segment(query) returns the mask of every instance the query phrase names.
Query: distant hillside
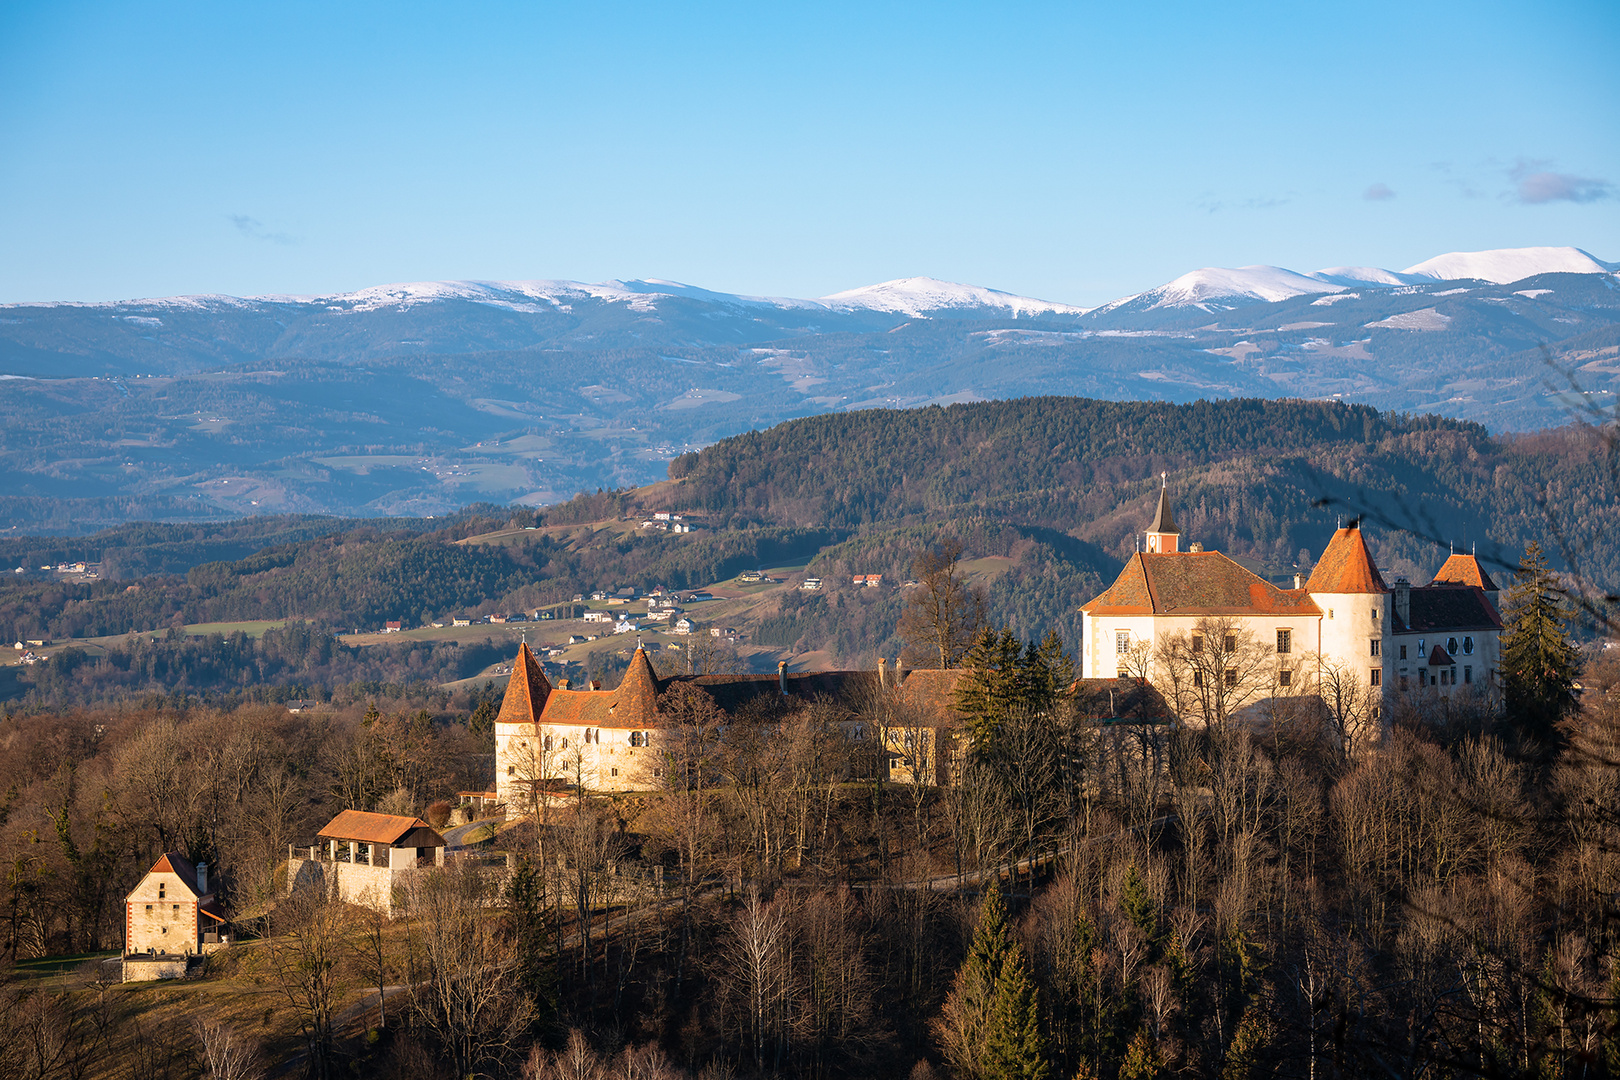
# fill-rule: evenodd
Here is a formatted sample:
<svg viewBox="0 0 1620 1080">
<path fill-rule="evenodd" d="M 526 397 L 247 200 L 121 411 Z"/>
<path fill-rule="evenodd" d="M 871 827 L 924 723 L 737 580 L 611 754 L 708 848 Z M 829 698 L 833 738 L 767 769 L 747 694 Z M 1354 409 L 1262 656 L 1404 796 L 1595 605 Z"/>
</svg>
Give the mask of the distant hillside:
<svg viewBox="0 0 1620 1080">
<path fill-rule="evenodd" d="M 721 438 L 810 415 L 1061 394 L 1125 401 L 1298 397 L 1356 402 L 1395 412 L 1439 413 L 1511 432 L 1561 425 L 1577 403 L 1613 407 L 1620 392 L 1620 279 L 1602 262 L 1574 248 L 1454 253 L 1400 272 L 1346 266 L 1304 274 L 1275 267 L 1211 268 L 1090 311 L 932 279 L 901 279 L 812 301 L 739 296 L 668 282 L 443 282 L 379 287 L 330 297 L 197 297 L 101 304 L 0 305 L 0 532 L 87 532 L 129 520 L 199 521 L 284 513 L 379 517 L 443 515 L 475 501 L 552 505 L 580 492 L 653 483 L 671 458 Z"/>
<path fill-rule="evenodd" d="M 1129 557 L 1165 471 L 1186 538 L 1249 560 L 1275 575 L 1308 568 L 1341 517 L 1364 514 L 1381 564 L 1418 580 L 1438 567 L 1449 543 L 1474 544 L 1493 566 L 1513 565 L 1528 538 L 1549 539 L 1549 513 L 1598 580 L 1620 581 L 1620 556 L 1611 539 L 1620 527 L 1614 482 L 1598 442 L 1576 428 L 1527 436 L 1494 437 L 1478 424 L 1432 416 L 1407 417 L 1331 402 L 1235 400 L 1180 405 L 1050 397 L 805 418 L 725 440 L 672 464 L 681 481 L 660 495 L 667 504 L 742 522 L 872 529 L 885 524 L 948 523 L 968 517 L 1047 529 L 1086 541 L 1117 561 Z"/>
</svg>

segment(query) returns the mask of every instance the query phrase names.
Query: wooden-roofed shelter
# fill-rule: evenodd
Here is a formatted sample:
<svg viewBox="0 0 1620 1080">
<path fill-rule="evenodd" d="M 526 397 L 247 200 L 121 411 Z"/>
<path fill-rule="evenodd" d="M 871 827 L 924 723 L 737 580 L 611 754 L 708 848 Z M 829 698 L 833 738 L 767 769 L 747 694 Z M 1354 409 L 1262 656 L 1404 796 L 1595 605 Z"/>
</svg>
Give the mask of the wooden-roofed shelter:
<svg viewBox="0 0 1620 1080">
<path fill-rule="evenodd" d="M 355 810 L 343 810 L 317 834 L 320 839 L 326 841 L 329 860 L 405 869 L 429 864 L 442 865 L 446 842 L 444 837 L 420 818 L 384 814 Z M 347 856 L 339 860 L 340 850 Z"/>
</svg>

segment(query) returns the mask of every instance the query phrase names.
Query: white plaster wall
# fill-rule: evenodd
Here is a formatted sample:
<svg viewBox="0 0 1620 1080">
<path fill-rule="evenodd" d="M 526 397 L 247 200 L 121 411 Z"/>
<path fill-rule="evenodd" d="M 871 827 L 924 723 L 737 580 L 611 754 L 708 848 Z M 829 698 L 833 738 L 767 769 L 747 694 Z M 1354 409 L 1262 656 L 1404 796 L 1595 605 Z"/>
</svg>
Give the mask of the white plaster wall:
<svg viewBox="0 0 1620 1080">
<path fill-rule="evenodd" d="M 197 900 L 177 873 L 147 874 L 126 899 L 126 950 L 133 952 L 145 952 L 149 948 L 157 952 L 186 953 L 196 952 L 198 943 Z M 159 899 L 160 885 L 165 896 Z"/>
<path fill-rule="evenodd" d="M 1357 676 L 1365 689 L 1371 690 L 1371 673 L 1376 668 L 1380 673 L 1382 693 L 1387 694 L 1399 664 L 1392 659 L 1393 636 L 1390 632 L 1392 607 L 1392 594 L 1347 594 L 1311 593 L 1311 599 L 1323 610 L 1320 653 L 1324 662 L 1336 662 Z M 1371 642 L 1374 638 L 1380 642 L 1380 656 L 1371 656 Z"/>
</svg>

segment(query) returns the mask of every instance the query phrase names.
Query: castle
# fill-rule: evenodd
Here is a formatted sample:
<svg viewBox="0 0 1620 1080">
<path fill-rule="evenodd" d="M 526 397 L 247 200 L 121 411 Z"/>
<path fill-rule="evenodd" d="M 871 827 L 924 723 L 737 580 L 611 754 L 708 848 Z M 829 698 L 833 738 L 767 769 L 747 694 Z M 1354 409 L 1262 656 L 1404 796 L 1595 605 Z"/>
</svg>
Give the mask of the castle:
<svg viewBox="0 0 1620 1080">
<path fill-rule="evenodd" d="M 880 661 L 879 671 L 789 672 L 782 662 L 776 674 L 679 675 L 660 679 L 639 644 L 617 689 L 603 690 L 595 683 L 577 690 L 564 681 L 554 687 L 526 643 L 520 646 L 495 725 L 497 802 L 512 808 L 528 805 L 534 791 L 570 785 L 600 793 L 645 790 L 662 786 L 667 753 L 667 694 L 678 685 L 699 688 L 728 716 L 751 705 L 800 707 L 818 699 L 842 705 L 844 735 L 855 742 L 880 741 L 872 749 L 890 775 L 937 783 L 947 774 L 957 717 L 952 701 L 961 670 L 912 670 Z M 873 716 L 892 720 L 872 727 Z"/>
<path fill-rule="evenodd" d="M 1087 716 L 1108 717 L 1117 706 L 1113 690 L 1171 689 L 1181 677 L 1196 691 L 1245 680 L 1244 701 L 1317 701 L 1354 690 L 1359 721 L 1376 729 L 1398 694 L 1443 698 L 1497 688 L 1501 630 L 1497 586 L 1472 555 L 1453 554 L 1430 584 L 1415 588 L 1402 578 L 1388 585 L 1376 567 L 1357 522 L 1337 529 L 1307 581 L 1281 589 L 1220 553 L 1182 544 L 1166 488 L 1141 546 L 1107 590 L 1082 607 L 1081 675 L 1070 691 Z M 659 677 L 639 644 L 618 688 L 553 686 L 526 643 L 520 647 L 495 724 L 497 802 L 514 809 L 532 804 L 536 792 L 572 787 L 604 793 L 661 787 L 668 764 L 671 690 L 683 685 L 702 689 L 728 717 L 751 706 L 805 705 L 817 699 L 839 703 L 846 738 L 869 742 L 879 774 L 904 782 L 945 783 L 961 746 L 955 691 L 964 670 L 908 670 L 879 661 L 878 671 L 789 672 L 783 662 L 775 673 Z M 1194 661 L 1183 671 L 1168 671 L 1177 656 Z M 1196 721 L 1198 692 L 1192 709 L 1179 709 Z M 1203 641 L 1218 626 L 1218 640 Z"/>
<path fill-rule="evenodd" d="M 1326 683 L 1355 684 L 1368 704 L 1368 721 L 1385 719 L 1398 694 L 1448 698 L 1462 693 L 1491 691 L 1498 686 L 1501 630 L 1497 586 L 1473 555 L 1452 554 L 1429 584 L 1416 588 L 1403 578 L 1387 584 L 1372 559 L 1357 521 L 1337 530 L 1305 583 L 1296 576 L 1294 588 L 1279 588 L 1221 554 L 1192 543 L 1184 552 L 1166 487 L 1141 546 L 1108 589 L 1083 607 L 1083 673 L 1093 679 L 1118 674 L 1168 681 L 1178 644 L 1183 653 L 1236 654 L 1243 637 L 1253 677 L 1269 678 L 1271 692 L 1320 691 Z M 1226 640 L 1204 644 L 1202 633 L 1218 623 Z M 1263 665 L 1253 662 L 1256 653 L 1265 653 Z"/>
</svg>

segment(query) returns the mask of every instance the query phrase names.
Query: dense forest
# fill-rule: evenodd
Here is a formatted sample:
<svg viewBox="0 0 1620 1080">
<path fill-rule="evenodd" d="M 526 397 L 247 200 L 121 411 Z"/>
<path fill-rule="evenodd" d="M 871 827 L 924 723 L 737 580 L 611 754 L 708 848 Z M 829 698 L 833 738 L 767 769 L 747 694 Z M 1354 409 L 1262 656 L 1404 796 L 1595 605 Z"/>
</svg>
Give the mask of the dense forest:
<svg viewBox="0 0 1620 1080">
<path fill-rule="evenodd" d="M 664 690 L 666 786 L 629 795 L 534 793 L 485 844 L 512 855 L 512 871 L 493 882 L 473 851 L 421 876 L 396 919 L 339 903 L 317 889 L 279 897 L 281 860 L 340 808 L 421 814 L 442 827 L 454 792 L 485 776 L 490 688 L 433 710 L 395 699 L 293 717 L 272 705 L 85 710 L 1 721 L 0 937 L 25 974 L 0 983 L 0 1063 L 17 1077 L 443 1078 L 948 1077 L 964 1080 L 1164 1077 L 1606 1077 L 1620 1058 L 1613 896 L 1620 829 L 1620 664 L 1598 653 L 1578 657 L 1565 637 L 1571 611 L 1547 572 L 1520 580 L 1508 599 L 1507 687 L 1400 698 L 1385 727 L 1345 731 L 1300 697 L 1255 723 L 1226 722 L 1150 679 L 1069 688 L 1072 663 L 1055 634 L 1036 646 L 992 627 L 974 637 L 958 689 L 960 763 L 947 784 L 887 782 L 886 745 L 911 769 L 940 731 L 872 679 L 835 698 L 762 697 L 726 713 L 695 684 Z M 177 846 L 209 861 L 241 935 L 184 986 L 120 989 L 84 970 L 29 981 L 36 957 L 118 947 L 120 891 L 162 852 Z M 1511 667 L 1524 649 L 1545 651 L 1556 671 Z"/>
</svg>

